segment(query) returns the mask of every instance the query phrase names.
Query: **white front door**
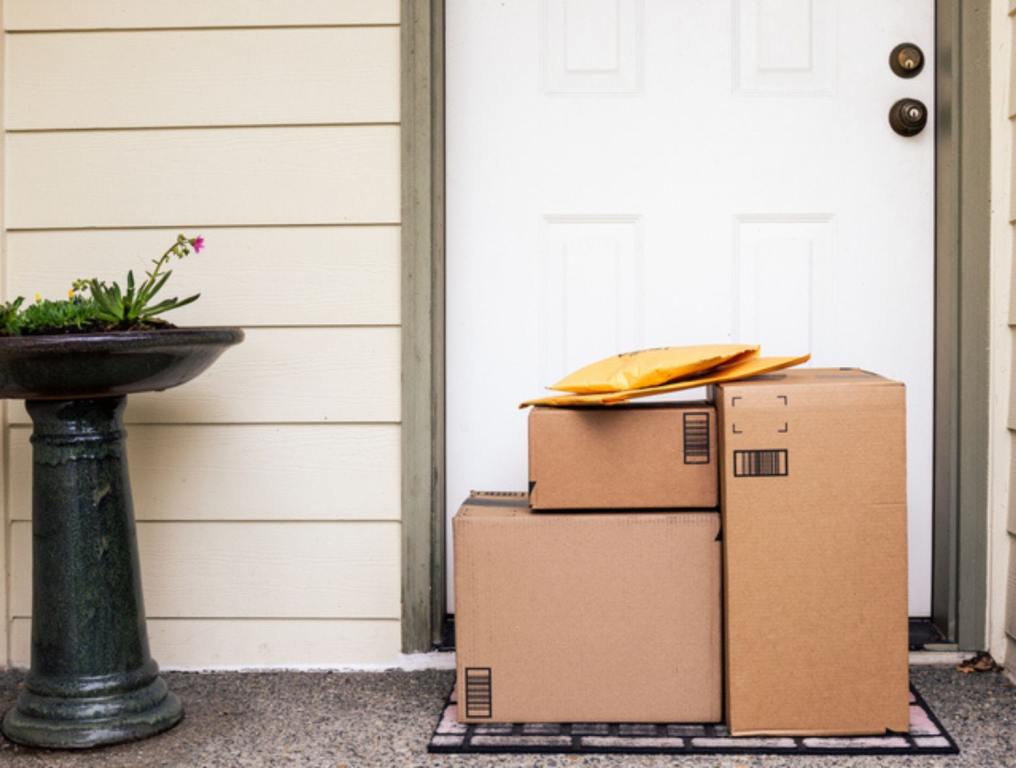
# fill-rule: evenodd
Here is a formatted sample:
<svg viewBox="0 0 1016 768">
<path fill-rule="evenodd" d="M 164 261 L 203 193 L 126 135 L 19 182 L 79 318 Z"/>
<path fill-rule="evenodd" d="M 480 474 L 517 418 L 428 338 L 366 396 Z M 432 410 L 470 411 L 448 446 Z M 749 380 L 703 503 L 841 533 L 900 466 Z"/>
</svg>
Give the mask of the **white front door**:
<svg viewBox="0 0 1016 768">
<path fill-rule="evenodd" d="M 918 98 L 934 115 L 934 0 L 446 0 L 447 195 L 446 343 L 448 512 L 451 516 L 469 489 L 523 489 L 526 484 L 525 414 L 515 406 L 575 367 L 603 356 L 642 347 L 732 341 L 761 343 L 764 354 L 812 353 L 814 366 L 860 366 L 907 382 L 910 527 L 910 614 L 930 614 L 933 377 L 934 125 L 909 138 L 894 133 L 886 116 L 897 99 Z M 918 76 L 903 79 L 889 68 L 889 51 L 902 42 L 916 43 L 928 59 Z"/>
</svg>

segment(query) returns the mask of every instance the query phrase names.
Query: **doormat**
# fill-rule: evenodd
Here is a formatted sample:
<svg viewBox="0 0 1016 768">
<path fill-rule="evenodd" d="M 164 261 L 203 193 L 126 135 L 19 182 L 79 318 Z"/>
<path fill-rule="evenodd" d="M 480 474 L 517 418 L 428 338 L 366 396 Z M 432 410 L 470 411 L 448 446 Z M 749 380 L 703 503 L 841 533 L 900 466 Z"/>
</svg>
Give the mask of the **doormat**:
<svg viewBox="0 0 1016 768">
<path fill-rule="evenodd" d="M 453 687 L 428 746 L 429 753 L 460 753 L 543 754 L 558 753 L 581 754 L 813 754 L 836 755 L 898 755 L 959 754 L 958 746 L 914 687 L 910 687 L 910 729 L 908 733 L 889 733 L 883 736 L 829 737 L 784 737 L 730 736 L 725 726 L 710 724 L 566 723 L 461 724 L 457 720 L 457 704 Z"/>
</svg>

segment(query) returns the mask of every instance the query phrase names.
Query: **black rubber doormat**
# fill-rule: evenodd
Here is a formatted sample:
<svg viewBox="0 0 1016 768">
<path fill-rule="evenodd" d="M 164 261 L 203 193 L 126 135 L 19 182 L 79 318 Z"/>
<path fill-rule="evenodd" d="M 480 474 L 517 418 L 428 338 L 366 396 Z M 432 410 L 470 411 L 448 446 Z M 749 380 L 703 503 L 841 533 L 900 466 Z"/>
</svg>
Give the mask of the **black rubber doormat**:
<svg viewBox="0 0 1016 768">
<path fill-rule="evenodd" d="M 428 747 L 430 753 L 486 753 L 517 754 L 521 753 L 618 754 L 812 754 L 839 755 L 904 755 L 957 754 L 959 750 L 954 741 L 917 691 L 911 686 L 910 732 L 871 737 L 731 737 L 723 725 L 611 723 L 548 724 L 544 723 L 486 724 L 462 724 L 457 721 L 458 714 L 454 688 L 442 712 Z"/>
</svg>

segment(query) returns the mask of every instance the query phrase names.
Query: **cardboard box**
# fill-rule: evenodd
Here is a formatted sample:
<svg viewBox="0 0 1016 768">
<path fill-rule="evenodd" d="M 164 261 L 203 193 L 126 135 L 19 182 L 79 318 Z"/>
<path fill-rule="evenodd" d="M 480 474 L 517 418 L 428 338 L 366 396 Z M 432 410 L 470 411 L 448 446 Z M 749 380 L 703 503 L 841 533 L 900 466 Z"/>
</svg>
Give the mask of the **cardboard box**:
<svg viewBox="0 0 1016 768">
<path fill-rule="evenodd" d="M 801 369 L 720 385 L 717 390 L 722 456 L 722 507 L 724 532 L 727 711 L 729 727 L 734 734 L 871 734 L 908 730 L 908 662 L 905 403 L 904 385 L 857 369 Z"/>
<path fill-rule="evenodd" d="M 722 716 L 721 574 L 718 512 L 576 513 L 532 513 L 524 494 L 478 495 L 468 498 L 454 519 L 458 719 L 468 722 L 718 722 Z"/>
<path fill-rule="evenodd" d="M 537 510 L 715 508 L 718 503 L 718 478 L 715 407 L 706 403 L 668 403 L 649 405 L 622 405 L 594 408 L 533 407 L 529 417 L 529 473 L 531 505 Z"/>
</svg>

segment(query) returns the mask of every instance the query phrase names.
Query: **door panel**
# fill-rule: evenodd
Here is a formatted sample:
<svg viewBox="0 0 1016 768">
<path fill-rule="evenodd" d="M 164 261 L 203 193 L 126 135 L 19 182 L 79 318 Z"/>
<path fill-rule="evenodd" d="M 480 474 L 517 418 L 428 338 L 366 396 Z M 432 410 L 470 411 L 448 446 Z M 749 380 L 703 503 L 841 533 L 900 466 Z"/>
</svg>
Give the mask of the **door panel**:
<svg viewBox="0 0 1016 768">
<path fill-rule="evenodd" d="M 766 354 L 812 353 L 814 365 L 856 365 L 907 381 L 911 614 L 928 615 L 930 607 L 933 363 L 933 212 L 934 124 L 910 139 L 899 136 L 888 126 L 888 109 L 899 97 L 919 98 L 934 116 L 933 0 L 504 0 L 446 0 L 447 198 L 447 467 L 449 516 L 470 488 L 522 489 L 526 482 L 525 414 L 514 406 L 580 364 L 620 351 L 659 345 L 731 341 L 760 342 Z M 891 73 L 888 52 L 904 40 L 919 44 L 928 60 L 921 75 L 906 80 Z"/>
</svg>

